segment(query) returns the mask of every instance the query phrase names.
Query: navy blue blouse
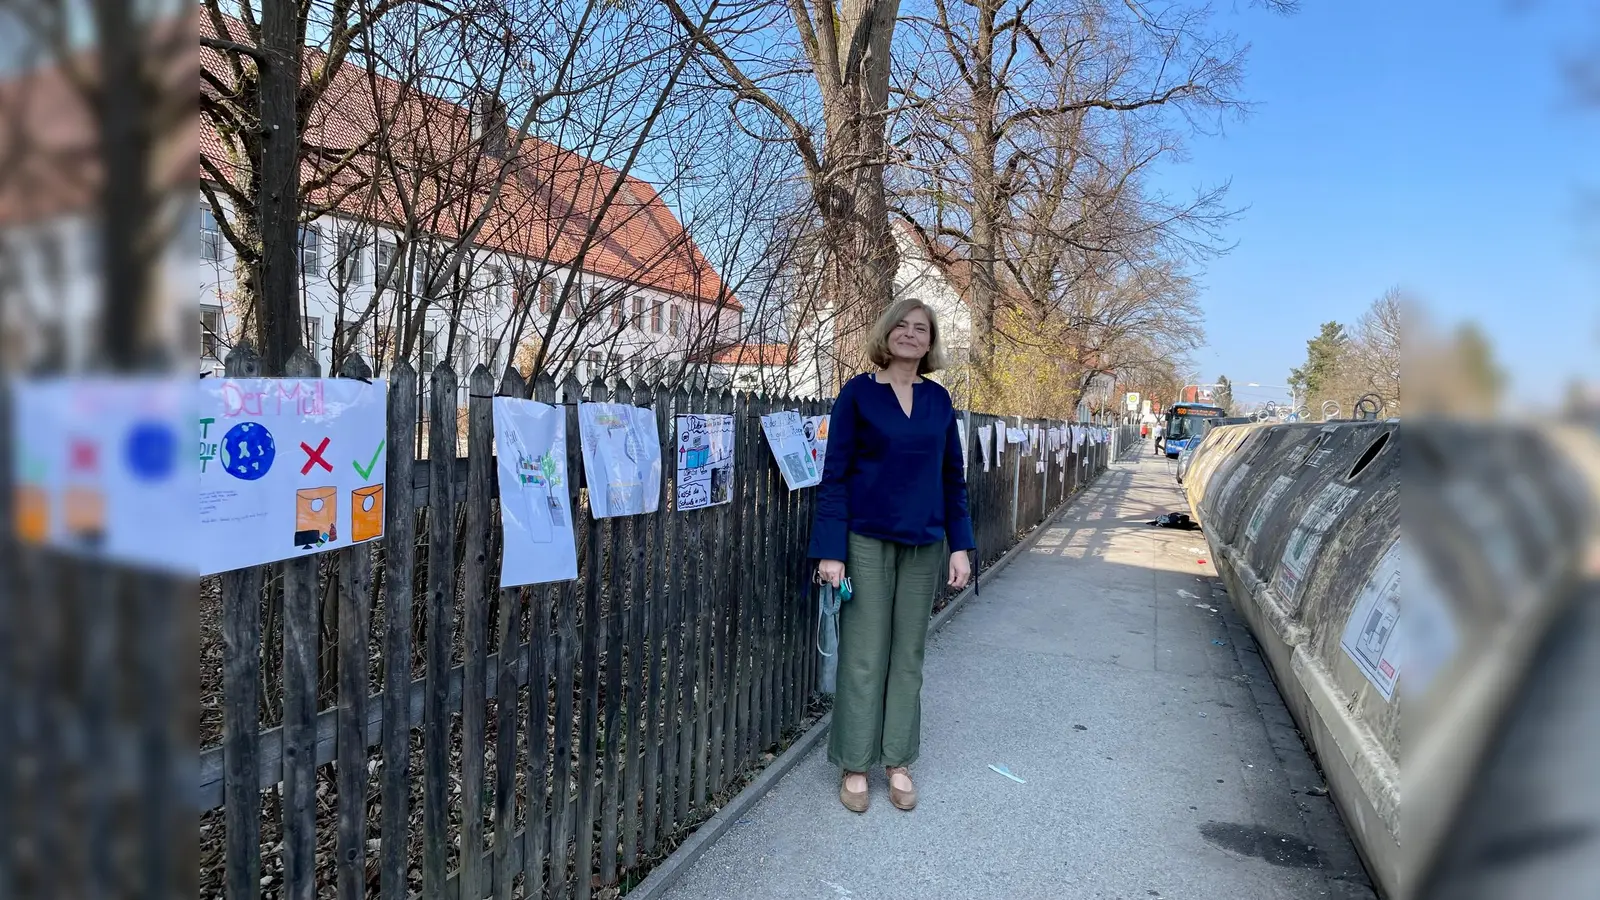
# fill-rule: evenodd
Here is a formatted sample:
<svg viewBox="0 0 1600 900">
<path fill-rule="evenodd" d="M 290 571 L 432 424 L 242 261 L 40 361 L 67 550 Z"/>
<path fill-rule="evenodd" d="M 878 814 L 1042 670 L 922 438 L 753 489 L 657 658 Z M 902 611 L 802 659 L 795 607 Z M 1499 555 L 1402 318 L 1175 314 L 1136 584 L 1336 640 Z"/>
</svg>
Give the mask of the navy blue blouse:
<svg viewBox="0 0 1600 900">
<path fill-rule="evenodd" d="M 926 378 L 913 385 L 912 413 L 907 417 L 891 384 L 878 382 L 874 374 L 862 374 L 845 383 L 832 408 L 823 477 L 820 485 L 809 553 L 815 559 L 847 560 L 848 533 L 919 547 L 948 539 L 950 552 L 976 548 L 968 508 L 959 432 L 951 397 L 944 387 Z"/>
</svg>

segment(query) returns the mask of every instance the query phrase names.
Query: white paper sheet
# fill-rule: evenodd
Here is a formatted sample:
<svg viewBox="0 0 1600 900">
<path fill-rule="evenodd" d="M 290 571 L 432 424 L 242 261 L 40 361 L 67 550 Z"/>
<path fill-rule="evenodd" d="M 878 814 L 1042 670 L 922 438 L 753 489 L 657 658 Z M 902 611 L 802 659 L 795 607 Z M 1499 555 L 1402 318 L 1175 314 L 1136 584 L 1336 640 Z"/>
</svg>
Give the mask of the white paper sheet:
<svg viewBox="0 0 1600 900">
<path fill-rule="evenodd" d="M 193 378 L 48 378 L 11 382 L 13 513 L 17 537 L 25 543 L 51 546 L 72 554 L 105 559 L 191 576 L 196 573 L 194 468 L 182 448 L 194 424 L 195 391 Z"/>
<path fill-rule="evenodd" d="M 677 448 L 677 464 L 676 511 L 683 512 L 728 503 L 731 499 L 735 457 L 733 416 L 724 414 L 693 414 L 676 416 Z"/>
<path fill-rule="evenodd" d="M 978 431 L 978 436 L 984 473 L 991 471 L 991 462 L 993 438 L 993 429 L 988 425 L 982 425 Z"/>
<path fill-rule="evenodd" d="M 806 440 L 803 419 L 797 411 L 784 411 L 762 416 L 762 426 L 772 452 L 784 475 L 788 488 L 792 491 L 817 485 L 821 479 L 821 472 Z"/>
<path fill-rule="evenodd" d="M 382 537 L 385 525 L 386 425 L 386 381 L 367 383 L 349 379 L 202 379 L 198 399 L 200 449 L 198 552 L 201 575 L 333 550 Z"/>
<path fill-rule="evenodd" d="M 658 430 L 653 410 L 616 403 L 580 403 L 579 422 L 591 514 L 596 519 L 654 512 L 659 508 L 662 463 Z"/>
<path fill-rule="evenodd" d="M 522 399 L 496 397 L 492 402 L 503 534 L 504 538 L 500 580 L 501 588 L 576 579 L 577 573 L 575 538 L 570 503 L 570 475 L 567 470 L 566 420 L 564 408 Z"/>
</svg>

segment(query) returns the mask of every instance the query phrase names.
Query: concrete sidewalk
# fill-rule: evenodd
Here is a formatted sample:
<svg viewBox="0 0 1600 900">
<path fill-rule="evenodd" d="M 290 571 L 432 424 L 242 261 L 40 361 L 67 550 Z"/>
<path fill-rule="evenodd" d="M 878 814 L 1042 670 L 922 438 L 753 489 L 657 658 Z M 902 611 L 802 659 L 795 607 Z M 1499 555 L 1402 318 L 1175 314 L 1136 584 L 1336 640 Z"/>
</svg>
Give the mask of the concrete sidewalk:
<svg viewBox="0 0 1600 900">
<path fill-rule="evenodd" d="M 837 802 L 838 774 L 819 745 L 704 855 L 666 895 L 676 900 L 818 898 L 893 900 L 1068 898 L 1223 900 L 1373 897 L 1369 882 L 1329 798 L 1305 793 L 1322 784 L 1247 633 L 1216 579 L 1200 535 L 1146 526 L 1157 513 L 1187 508 L 1165 460 L 1145 455 L 1114 464 L 1029 550 L 930 640 L 926 664 L 923 757 L 914 770 L 922 800 L 915 813 L 900 813 L 888 803 L 882 771 L 873 774 L 873 808 L 862 817 Z M 1027 782 L 1020 785 L 988 769 L 1002 764 Z"/>
</svg>

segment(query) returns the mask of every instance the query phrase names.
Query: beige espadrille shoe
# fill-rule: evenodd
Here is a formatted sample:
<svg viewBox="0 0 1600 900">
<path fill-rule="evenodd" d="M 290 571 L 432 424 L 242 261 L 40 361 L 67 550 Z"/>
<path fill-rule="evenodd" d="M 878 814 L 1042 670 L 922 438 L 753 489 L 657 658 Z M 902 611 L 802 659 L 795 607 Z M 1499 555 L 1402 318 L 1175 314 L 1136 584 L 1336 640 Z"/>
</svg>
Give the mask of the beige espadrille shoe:
<svg viewBox="0 0 1600 900">
<path fill-rule="evenodd" d="M 858 792 L 851 792 L 847 787 L 849 775 L 858 774 L 866 781 L 866 773 L 846 773 L 841 777 L 840 797 L 841 803 L 848 809 L 856 813 L 864 813 L 869 809 L 870 787 L 864 788 Z"/>
</svg>

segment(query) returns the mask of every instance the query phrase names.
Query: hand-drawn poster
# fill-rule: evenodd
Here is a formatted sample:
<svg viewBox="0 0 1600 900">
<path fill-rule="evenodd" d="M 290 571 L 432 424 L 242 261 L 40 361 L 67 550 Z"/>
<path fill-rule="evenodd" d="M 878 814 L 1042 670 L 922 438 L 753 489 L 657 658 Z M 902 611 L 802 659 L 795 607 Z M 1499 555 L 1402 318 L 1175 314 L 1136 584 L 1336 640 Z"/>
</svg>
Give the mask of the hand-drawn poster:
<svg viewBox="0 0 1600 900">
<path fill-rule="evenodd" d="M 683 512 L 731 502 L 735 455 L 734 448 L 734 417 L 726 414 L 677 415 L 676 511 Z"/>
<path fill-rule="evenodd" d="M 624 404 L 606 403 L 579 403 L 579 420 L 585 474 L 592 517 L 596 519 L 654 512 L 659 508 L 662 464 L 658 430 L 654 410 Z"/>
<path fill-rule="evenodd" d="M 577 575 L 575 536 L 570 505 L 570 478 L 567 468 L 566 419 L 564 408 L 516 398 L 496 397 L 492 402 L 503 537 L 503 548 L 500 581 L 501 588 L 576 579 Z"/>
<path fill-rule="evenodd" d="M 1380 560 L 1373 574 L 1364 587 L 1346 624 L 1341 641 L 1343 650 L 1387 701 L 1392 700 L 1401 665 L 1400 652 L 1404 644 L 1397 638 L 1400 622 L 1400 575 L 1399 544 L 1398 539 Z"/>
<path fill-rule="evenodd" d="M 74 555 L 99 558 L 191 576 L 196 573 L 194 470 L 185 462 L 181 448 L 194 418 L 194 379 L 47 378 L 11 382 L 13 526 L 18 539 L 27 544 L 50 546 Z"/>
<path fill-rule="evenodd" d="M 808 417 L 805 420 L 804 431 L 807 443 L 819 477 L 824 471 L 830 415 Z"/>
<path fill-rule="evenodd" d="M 793 491 L 820 483 L 821 471 L 811 453 L 805 435 L 803 419 L 797 411 L 785 411 L 761 416 L 762 426 L 772 452 L 782 471 L 789 489 Z"/>
<path fill-rule="evenodd" d="M 383 536 L 386 463 L 386 382 L 367 383 L 351 379 L 286 378 L 235 379 L 219 378 L 200 381 L 198 407 L 199 467 L 199 526 L 197 544 L 202 575 L 337 549 Z"/>
</svg>

